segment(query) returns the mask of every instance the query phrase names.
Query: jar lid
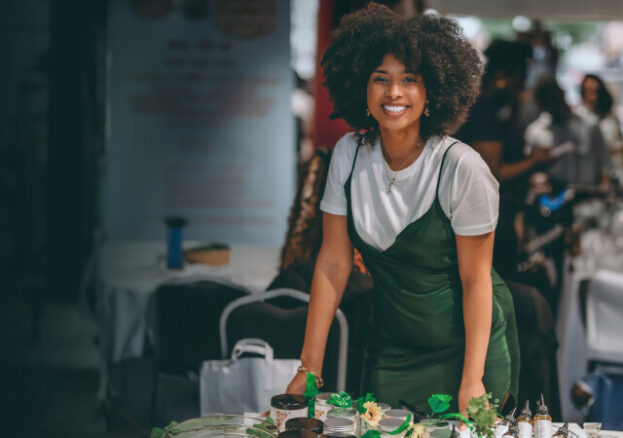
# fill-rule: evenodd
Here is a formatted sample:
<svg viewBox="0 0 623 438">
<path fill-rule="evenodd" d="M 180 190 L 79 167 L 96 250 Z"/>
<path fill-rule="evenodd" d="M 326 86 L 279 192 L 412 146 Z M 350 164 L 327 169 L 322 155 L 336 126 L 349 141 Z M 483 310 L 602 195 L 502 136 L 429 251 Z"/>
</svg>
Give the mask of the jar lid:
<svg viewBox="0 0 623 438">
<path fill-rule="evenodd" d="M 292 418 L 287 420 L 285 424 L 285 430 L 308 430 L 320 435 L 323 431 L 323 423 L 320 419 L 301 417 L 299 418 Z"/>
<path fill-rule="evenodd" d="M 332 394 L 331 392 L 322 392 L 324 393 L 320 393 L 315 397 L 316 402 L 325 403 L 329 400 Z"/>
<path fill-rule="evenodd" d="M 316 438 L 319 436 L 318 435 L 311 431 L 307 430 L 285 430 L 287 431 L 280 432 L 278 436 L 280 438 Z"/>
<path fill-rule="evenodd" d="M 382 412 L 388 411 L 392 409 L 390 405 L 386 403 L 377 403 L 377 405 Z"/>
<path fill-rule="evenodd" d="M 383 418 L 379 421 L 378 425 L 379 429 L 380 430 L 384 432 L 391 432 L 397 429 L 401 426 L 404 421 L 405 420 L 403 420 L 399 418 Z"/>
<path fill-rule="evenodd" d="M 281 394 L 271 397 L 271 406 L 278 409 L 289 410 L 295 410 L 305 408 L 307 407 L 307 400 L 304 396 L 300 395 L 286 394 Z"/>
<path fill-rule="evenodd" d="M 327 417 L 332 418 L 350 418 L 356 416 L 357 411 L 355 409 L 351 408 L 345 408 L 335 407 L 329 411 L 327 415 Z"/>
<path fill-rule="evenodd" d="M 320 437 L 323 438 L 356 438 L 356 436 L 351 434 L 340 432 L 332 432 L 330 433 L 321 435 Z"/>
<path fill-rule="evenodd" d="M 386 417 L 399 418 L 405 421 L 411 412 L 405 409 L 391 409 L 384 413 Z"/>
<path fill-rule="evenodd" d="M 345 418 L 328 418 L 325 421 L 325 430 L 333 432 L 345 432 L 353 429 L 354 423 L 351 419 Z"/>
</svg>

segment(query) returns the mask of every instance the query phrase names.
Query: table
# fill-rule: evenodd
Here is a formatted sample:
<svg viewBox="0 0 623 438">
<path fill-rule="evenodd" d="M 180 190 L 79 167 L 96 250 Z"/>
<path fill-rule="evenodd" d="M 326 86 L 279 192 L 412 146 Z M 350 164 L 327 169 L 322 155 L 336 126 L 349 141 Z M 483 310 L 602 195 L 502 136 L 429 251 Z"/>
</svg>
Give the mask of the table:
<svg viewBox="0 0 623 438">
<path fill-rule="evenodd" d="M 97 401 L 105 401 L 109 381 L 108 364 L 130 358 L 140 357 L 143 352 L 147 328 L 148 302 L 155 291 L 161 284 L 180 282 L 186 283 L 203 280 L 212 281 L 247 289 L 250 293 L 265 290 L 278 271 L 280 248 L 272 247 L 232 246 L 229 265 L 214 266 L 200 265 L 187 265 L 181 270 L 167 270 L 165 263 L 166 243 L 149 241 L 106 241 L 97 253 L 95 263 L 95 275 L 97 319 L 100 331 L 100 383 L 97 395 Z M 184 248 L 197 246 L 199 242 L 184 242 Z"/>
</svg>

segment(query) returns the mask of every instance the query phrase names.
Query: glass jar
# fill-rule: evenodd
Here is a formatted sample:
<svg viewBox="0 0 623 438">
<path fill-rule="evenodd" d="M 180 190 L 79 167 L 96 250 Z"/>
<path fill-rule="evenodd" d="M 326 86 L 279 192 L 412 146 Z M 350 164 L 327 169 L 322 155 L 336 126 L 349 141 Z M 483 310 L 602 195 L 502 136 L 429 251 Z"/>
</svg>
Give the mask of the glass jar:
<svg viewBox="0 0 623 438">
<path fill-rule="evenodd" d="M 329 411 L 327 416 L 327 420 L 330 418 L 342 418 L 347 419 L 352 421 L 354 425 L 354 435 L 359 436 L 361 431 L 360 424 L 360 417 L 356 408 L 345 408 L 335 407 Z"/>
<path fill-rule="evenodd" d="M 315 418 L 323 421 L 326 420 L 328 412 L 333 408 L 327 402 L 330 398 L 332 393 L 328 392 L 324 392 L 317 395 L 315 399 Z"/>
<path fill-rule="evenodd" d="M 336 433 L 345 433 L 355 435 L 356 431 L 354 430 L 356 429 L 354 421 L 348 418 L 340 418 L 330 417 L 325 422 L 325 433 L 329 434 Z"/>
<path fill-rule="evenodd" d="M 287 430 L 279 433 L 279 438 L 318 438 L 318 435 L 308 430 Z"/>
<path fill-rule="evenodd" d="M 384 417 L 391 418 L 399 418 L 404 422 L 408 417 L 412 413 L 409 411 L 405 409 L 391 409 L 385 412 L 384 413 Z M 412 414 L 412 419 L 413 419 L 413 415 Z M 413 421 L 410 422 L 413 423 Z"/>
<path fill-rule="evenodd" d="M 398 434 L 389 434 L 389 432 L 392 432 L 400 427 L 405 420 L 399 418 L 383 417 L 379 422 L 378 427 L 382 438 L 392 438 L 405 437 L 406 429 Z"/>
<path fill-rule="evenodd" d="M 281 395 L 276 395 L 271 398 L 271 416 L 274 420 L 276 425 L 280 432 L 284 431 L 286 421 L 292 418 L 308 417 L 308 403 L 306 398 L 302 395 L 280 394 Z"/>
<path fill-rule="evenodd" d="M 322 421 L 314 418 L 309 418 L 299 417 L 297 418 L 292 418 L 286 421 L 285 428 L 287 431 L 292 430 L 308 430 L 315 433 L 317 435 L 323 434 L 324 425 Z"/>
</svg>

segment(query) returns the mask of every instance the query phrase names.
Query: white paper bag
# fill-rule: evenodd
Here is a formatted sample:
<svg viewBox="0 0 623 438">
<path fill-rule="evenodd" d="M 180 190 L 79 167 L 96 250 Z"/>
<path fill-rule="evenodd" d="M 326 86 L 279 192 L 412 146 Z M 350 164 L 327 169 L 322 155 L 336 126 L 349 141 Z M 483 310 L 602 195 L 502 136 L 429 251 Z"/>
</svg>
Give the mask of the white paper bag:
<svg viewBox="0 0 623 438">
<path fill-rule="evenodd" d="M 273 359 L 273 350 L 268 343 L 260 339 L 246 338 L 237 342 L 234 347 L 231 360 L 212 360 L 203 362 L 200 375 L 200 403 L 201 415 L 212 413 L 243 414 L 245 412 L 263 412 L 270 409 L 270 400 L 273 395 L 284 393 L 287 386 L 296 373 L 300 361 L 296 359 Z M 241 358 L 243 353 L 255 353 L 265 356 L 262 358 Z"/>
</svg>

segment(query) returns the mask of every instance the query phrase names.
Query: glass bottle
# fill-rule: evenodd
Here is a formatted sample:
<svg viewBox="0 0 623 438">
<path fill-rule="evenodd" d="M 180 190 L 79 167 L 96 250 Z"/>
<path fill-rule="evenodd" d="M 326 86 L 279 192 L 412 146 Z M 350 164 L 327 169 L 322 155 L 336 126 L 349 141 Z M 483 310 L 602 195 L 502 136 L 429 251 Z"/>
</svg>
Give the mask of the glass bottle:
<svg viewBox="0 0 623 438">
<path fill-rule="evenodd" d="M 540 399 L 537 403 L 537 411 L 533 418 L 534 430 L 534 434 L 535 438 L 552 438 L 552 419 L 545 404 L 543 395 L 542 393 Z"/>
<path fill-rule="evenodd" d="M 517 420 L 519 429 L 519 438 L 531 438 L 532 436 L 533 426 L 532 413 L 531 413 L 529 400 L 526 400 L 524 407 L 521 412 Z"/>
</svg>

